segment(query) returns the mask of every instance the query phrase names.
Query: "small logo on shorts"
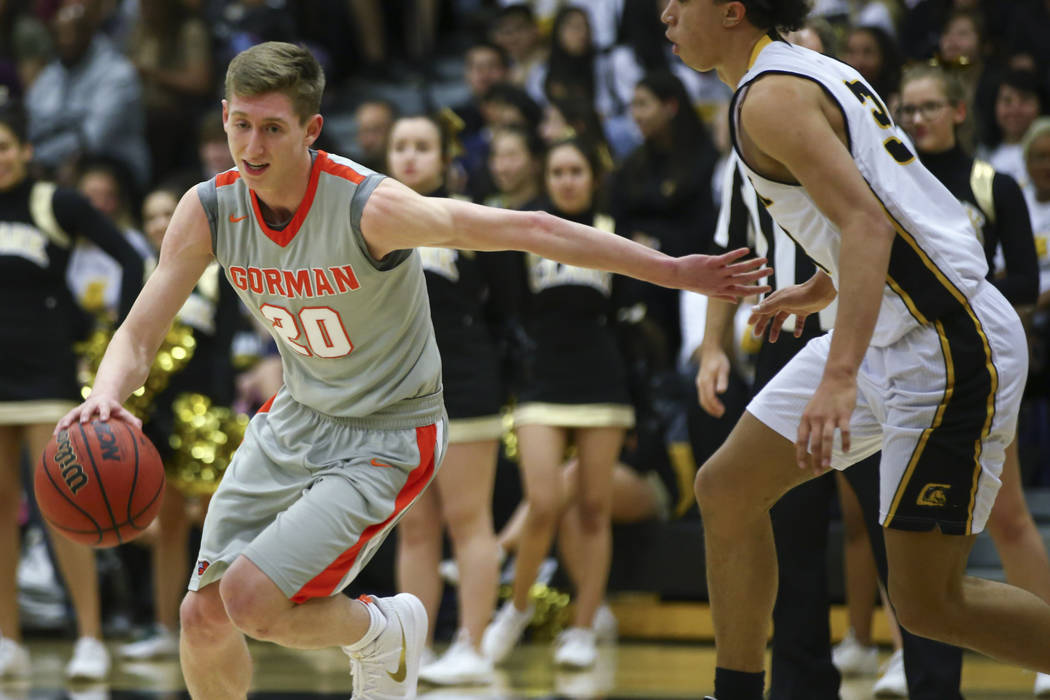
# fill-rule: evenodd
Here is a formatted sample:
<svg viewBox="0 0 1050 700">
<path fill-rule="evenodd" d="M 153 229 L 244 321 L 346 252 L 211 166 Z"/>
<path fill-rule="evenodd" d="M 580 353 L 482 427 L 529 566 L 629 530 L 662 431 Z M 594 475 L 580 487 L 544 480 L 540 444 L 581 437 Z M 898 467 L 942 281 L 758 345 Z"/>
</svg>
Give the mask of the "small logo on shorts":
<svg viewBox="0 0 1050 700">
<path fill-rule="evenodd" d="M 211 564 L 206 560 L 199 560 L 197 564 L 197 572 L 198 576 L 202 576 Z"/>
<path fill-rule="evenodd" d="M 928 483 L 922 490 L 916 501 L 919 506 L 942 507 L 946 505 L 948 500 L 947 492 L 952 486 L 948 484 Z"/>
<path fill-rule="evenodd" d="M 380 461 L 373 457 L 370 461 L 370 465 L 377 467 L 393 468 L 393 465 L 386 463 Z"/>
</svg>

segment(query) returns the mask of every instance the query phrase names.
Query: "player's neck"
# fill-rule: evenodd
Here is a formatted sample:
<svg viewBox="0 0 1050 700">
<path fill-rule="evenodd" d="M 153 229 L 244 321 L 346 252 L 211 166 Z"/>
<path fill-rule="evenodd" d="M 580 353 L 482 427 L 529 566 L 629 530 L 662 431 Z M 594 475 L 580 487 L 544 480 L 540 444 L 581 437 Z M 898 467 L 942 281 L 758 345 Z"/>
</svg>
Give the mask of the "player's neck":
<svg viewBox="0 0 1050 700">
<path fill-rule="evenodd" d="M 254 190 L 264 217 L 269 225 L 280 224 L 291 220 L 306 194 L 309 184 L 313 163 L 313 159 L 307 150 L 302 159 L 282 182 Z"/>
<path fill-rule="evenodd" d="M 766 33 L 758 29 L 753 32 L 742 32 L 734 36 L 725 53 L 725 59 L 717 69 L 718 77 L 731 88 L 736 89 L 740 81 L 754 63 L 762 49 L 771 42 Z"/>
</svg>

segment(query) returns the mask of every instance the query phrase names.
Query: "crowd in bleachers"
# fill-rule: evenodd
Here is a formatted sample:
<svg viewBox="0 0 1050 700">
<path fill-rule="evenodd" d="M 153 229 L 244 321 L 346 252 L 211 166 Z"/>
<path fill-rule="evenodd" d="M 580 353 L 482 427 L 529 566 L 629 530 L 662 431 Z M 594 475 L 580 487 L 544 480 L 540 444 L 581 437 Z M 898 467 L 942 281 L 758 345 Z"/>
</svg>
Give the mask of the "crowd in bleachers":
<svg viewBox="0 0 1050 700">
<path fill-rule="evenodd" d="M 0 106 L 25 111 L 24 137 L 4 121 L 0 130 L 31 146 L 27 176 L 79 190 L 149 267 L 178 198 L 192 185 L 233 167 L 219 113 L 226 65 L 240 50 L 264 41 L 302 42 L 322 61 L 328 79 L 325 119 L 353 126 L 324 133 L 318 145 L 399 179 L 423 195 L 463 197 L 501 208 L 544 210 L 611 231 L 674 256 L 712 252 L 730 143 L 727 108 L 731 92 L 715 75 L 696 73 L 676 59 L 663 35 L 660 0 L 537 0 L 519 3 L 484 0 L 0 0 Z M 497 601 L 464 620 L 460 657 L 472 648 L 491 662 L 506 656 L 536 611 L 529 592 L 555 539 L 577 601 L 577 615 L 559 644 L 559 663 L 587 667 L 609 613 L 602 603 L 610 555 L 610 523 L 698 516 L 690 485 L 697 466 L 719 446 L 743 408 L 738 399 L 718 418 L 699 409 L 694 382 L 704 319 L 688 318 L 678 292 L 524 256 L 469 258 L 484 305 L 476 311 L 492 340 L 495 406 L 465 408 L 461 417 L 499 416 L 499 404 L 517 405 L 495 431 L 467 444 L 492 443 L 492 454 L 468 455 L 495 470 L 495 452 L 521 463 L 525 500 L 499 536 L 500 560 L 518 554 L 513 590 L 483 644 L 481 635 Z M 924 152 L 922 126 L 961 103 L 957 148 L 1012 179 L 1021 193 L 1008 213 L 1033 236 L 1040 291 L 1013 298 L 1028 328 L 1032 367 L 1018 441 L 1024 487 L 1050 486 L 1050 37 L 1050 3 L 1039 0 L 817 0 L 808 29 L 819 35 L 824 51 L 857 68 Z M 168 459 L 174 459 L 178 396 L 193 391 L 246 413 L 259 406 L 281 384 L 272 344 L 236 313 L 221 275 L 200 285 L 184 321 L 204 342 L 211 363 L 157 394 L 146 424 Z M 173 480 L 153 543 L 153 589 L 146 591 L 135 573 L 133 623 L 150 628 L 125 654 L 140 658 L 177 653 L 177 604 L 189 565 L 187 542 L 208 490 Z M 86 240 L 73 248 L 66 276 L 79 307 L 108 323 L 121 316 L 121 263 Z M 902 75 L 933 65 L 960 85 L 961 93 L 902 100 Z M 0 676 L 20 671 L 18 614 L 0 600 Z M 745 396 L 756 345 L 762 342 L 737 323 L 731 395 Z M 68 673 L 103 678 L 110 668 L 105 652 L 79 645 Z M 451 654 L 429 674 L 437 683 L 487 671 Z M 1003 247 L 987 246 L 994 277 L 1004 278 L 1018 266 L 1002 233 Z M 403 562 L 436 562 L 441 546 L 409 537 Z M 79 611 L 79 638 L 100 636 L 99 613 Z M 446 505 L 430 514 L 449 521 L 451 539 L 466 543 Z M 427 257 L 428 275 L 446 275 L 449 259 Z M 482 482 L 479 504 L 489 510 L 493 485 Z M 120 555 L 126 570 L 142 565 L 140 554 Z M 979 230 L 988 214 L 977 201 L 972 213 Z M 412 572 L 401 587 L 417 586 L 423 575 Z M 467 360 L 444 357 L 445 366 L 460 366 Z M 8 193 L 0 171 L 0 204 Z M 426 115 L 405 114 L 423 103 Z M 446 667 L 466 664 L 459 677 Z"/>
</svg>

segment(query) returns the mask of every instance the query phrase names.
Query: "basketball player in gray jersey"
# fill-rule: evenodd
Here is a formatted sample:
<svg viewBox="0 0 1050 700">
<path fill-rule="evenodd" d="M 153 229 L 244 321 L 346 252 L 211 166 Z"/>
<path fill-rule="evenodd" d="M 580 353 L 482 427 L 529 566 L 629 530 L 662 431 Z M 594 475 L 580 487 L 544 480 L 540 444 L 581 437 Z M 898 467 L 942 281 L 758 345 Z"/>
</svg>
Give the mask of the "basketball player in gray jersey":
<svg viewBox="0 0 1050 700">
<path fill-rule="evenodd" d="M 620 237 L 540 213 L 499 210 L 448 199 L 428 198 L 341 157 L 311 150 L 324 122 L 318 111 L 325 81 L 319 65 L 305 49 L 289 44 L 264 42 L 241 53 L 228 66 L 222 116 L 236 168 L 190 190 L 178 205 L 162 247 L 159 264 L 105 353 L 91 398 L 62 418 L 58 429 L 95 418 L 137 422 L 120 404 L 143 380 L 170 322 L 211 260 L 216 259 L 245 304 L 275 335 L 282 357 L 285 385 L 252 422 L 209 508 L 198 561 L 181 608 L 180 661 L 191 696 L 208 700 L 246 697 L 252 667 L 245 636 L 303 649 L 340 645 L 350 658 L 355 700 L 414 697 L 427 618 L 421 603 L 412 595 L 353 600 L 338 594 L 354 578 L 404 512 L 432 480 L 447 444 L 440 371 L 417 246 L 491 250 L 519 249 L 577 266 L 593 267 L 732 300 L 767 288 L 754 285 L 769 273 L 762 261 L 738 262 L 746 248 L 721 256 L 669 257 Z"/>
<path fill-rule="evenodd" d="M 777 332 L 786 315 L 814 313 L 838 295 L 834 331 L 811 341 L 757 394 L 721 449 L 699 470 L 694 488 L 704 517 L 708 581 L 717 646 L 715 693 L 718 700 L 757 700 L 762 697 L 766 635 L 776 593 L 777 565 L 768 509 L 790 488 L 832 467 L 843 469 L 880 450 L 880 511 L 889 563 L 889 593 L 902 624 L 918 635 L 977 650 L 998 660 L 1045 672 L 1050 668 L 1050 605 L 1014 586 L 964 576 L 968 555 L 996 497 L 1006 447 L 1012 438 L 1027 367 L 1024 332 L 1010 304 L 984 277 L 988 268 L 967 215 L 954 197 L 918 162 L 879 97 L 856 71 L 830 58 L 784 41 L 777 31 L 800 28 L 807 12 L 806 0 L 669 0 L 662 16 L 675 52 L 695 70 L 713 70 L 736 91 L 729 112 L 735 152 L 770 216 L 801 245 L 820 269 L 809 281 L 770 295 L 751 316 L 758 334 L 770 323 Z"/>
</svg>

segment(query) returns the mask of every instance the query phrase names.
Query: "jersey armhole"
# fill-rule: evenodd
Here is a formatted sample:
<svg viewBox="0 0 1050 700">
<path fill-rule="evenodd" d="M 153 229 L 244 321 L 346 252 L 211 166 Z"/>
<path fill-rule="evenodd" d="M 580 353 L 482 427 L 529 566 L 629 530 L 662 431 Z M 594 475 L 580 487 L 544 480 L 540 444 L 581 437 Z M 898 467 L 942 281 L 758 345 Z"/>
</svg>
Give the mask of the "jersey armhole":
<svg viewBox="0 0 1050 700">
<path fill-rule="evenodd" d="M 218 205 L 217 194 L 217 189 L 215 180 L 214 178 L 196 185 L 197 194 L 209 224 L 211 243 L 213 256 L 218 257 L 217 242 Z"/>
<path fill-rule="evenodd" d="M 357 186 L 350 203 L 350 221 L 352 234 L 360 251 L 373 268 L 379 271 L 388 271 L 397 267 L 407 259 L 413 251 L 409 249 L 392 251 L 381 260 L 375 259 L 368 247 L 360 227 L 362 214 L 367 200 L 386 176 L 378 173 L 372 173 L 366 177 L 364 181 Z"/>
</svg>

